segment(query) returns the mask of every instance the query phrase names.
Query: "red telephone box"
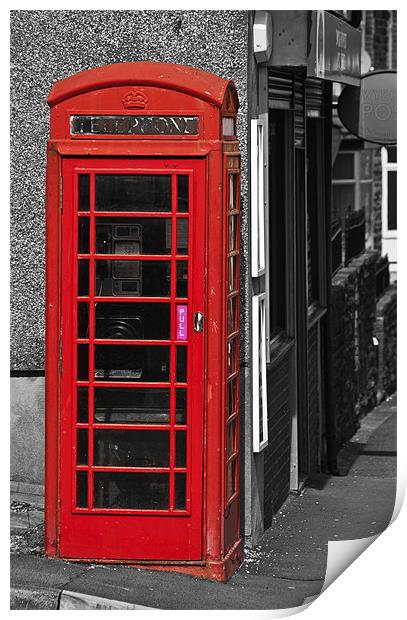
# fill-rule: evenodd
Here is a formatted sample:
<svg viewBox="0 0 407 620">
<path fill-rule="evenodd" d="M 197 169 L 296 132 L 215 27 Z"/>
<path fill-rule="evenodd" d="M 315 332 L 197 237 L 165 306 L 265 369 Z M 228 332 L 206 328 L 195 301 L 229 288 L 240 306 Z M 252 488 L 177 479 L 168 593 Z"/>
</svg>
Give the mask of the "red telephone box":
<svg viewBox="0 0 407 620">
<path fill-rule="evenodd" d="M 46 424 L 46 555 L 82 561 L 123 562 L 185 571 L 226 581 L 242 562 L 239 520 L 239 193 L 240 159 L 236 133 L 237 92 L 232 82 L 189 67 L 159 63 L 136 62 L 104 66 L 74 75 L 53 85 L 48 101 L 51 108 L 51 137 L 48 144 L 47 183 Z"/>
</svg>

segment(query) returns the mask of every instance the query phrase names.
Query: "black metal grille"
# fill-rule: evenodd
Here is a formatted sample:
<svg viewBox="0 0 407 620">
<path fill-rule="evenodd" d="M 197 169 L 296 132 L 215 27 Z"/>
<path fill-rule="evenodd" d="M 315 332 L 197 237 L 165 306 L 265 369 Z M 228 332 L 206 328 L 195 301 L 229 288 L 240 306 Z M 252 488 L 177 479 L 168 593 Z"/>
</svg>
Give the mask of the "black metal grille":
<svg viewBox="0 0 407 620">
<path fill-rule="evenodd" d="M 269 107 L 273 109 L 279 109 L 294 110 L 295 122 L 294 131 L 295 147 L 304 147 L 305 143 L 305 81 L 303 76 L 297 72 L 286 72 L 273 70 L 269 72 L 268 81 L 268 87 Z"/>
<path fill-rule="evenodd" d="M 346 218 L 345 227 L 345 261 L 347 262 L 360 253 L 365 249 L 365 216 L 364 211 L 360 211 L 353 213 Z"/>
<path fill-rule="evenodd" d="M 380 297 L 386 288 L 388 288 L 390 282 L 389 277 L 389 263 L 388 258 L 387 256 L 381 257 L 378 261 L 376 265 L 376 298 Z"/>
<path fill-rule="evenodd" d="M 323 117 L 323 81 L 316 78 L 306 78 L 305 89 L 306 115 L 312 117 Z"/>
<path fill-rule="evenodd" d="M 273 71 L 269 71 L 268 88 L 269 107 L 273 108 L 282 109 L 292 109 L 293 105 L 292 99 L 293 91 L 293 75 L 289 73 L 280 71 Z"/>
<path fill-rule="evenodd" d="M 295 124 L 294 131 L 295 147 L 305 147 L 305 97 L 304 80 L 299 76 L 295 76 L 294 83 L 294 104 Z"/>
<path fill-rule="evenodd" d="M 342 266 L 342 230 L 341 225 L 339 221 L 336 220 L 332 222 L 331 231 L 331 241 L 332 263 L 332 275 Z"/>
</svg>

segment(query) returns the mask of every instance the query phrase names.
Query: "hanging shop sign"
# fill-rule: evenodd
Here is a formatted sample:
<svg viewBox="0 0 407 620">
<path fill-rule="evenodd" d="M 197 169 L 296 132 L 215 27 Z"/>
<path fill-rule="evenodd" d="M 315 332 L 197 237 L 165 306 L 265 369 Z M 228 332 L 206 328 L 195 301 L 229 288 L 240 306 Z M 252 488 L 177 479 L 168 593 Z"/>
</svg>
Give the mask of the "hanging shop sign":
<svg viewBox="0 0 407 620">
<path fill-rule="evenodd" d="M 344 126 L 353 134 L 365 140 L 383 145 L 395 144 L 397 140 L 397 73 L 393 71 L 379 71 L 366 74 L 360 81 L 360 88 L 348 85 L 342 92 L 338 101 L 338 115 Z"/>
<path fill-rule="evenodd" d="M 311 22 L 308 59 L 307 60 L 307 76 L 318 78 L 356 86 L 359 85 L 361 60 L 361 32 L 351 25 L 326 11 L 311 11 Z"/>
</svg>

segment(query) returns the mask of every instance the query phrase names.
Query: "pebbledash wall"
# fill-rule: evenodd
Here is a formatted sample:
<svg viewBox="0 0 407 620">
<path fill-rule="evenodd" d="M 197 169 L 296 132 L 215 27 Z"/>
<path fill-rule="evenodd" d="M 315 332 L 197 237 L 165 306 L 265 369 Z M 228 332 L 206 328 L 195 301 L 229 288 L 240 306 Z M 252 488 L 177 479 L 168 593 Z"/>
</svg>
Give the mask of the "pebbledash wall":
<svg viewBox="0 0 407 620">
<path fill-rule="evenodd" d="M 11 476 L 14 481 L 43 484 L 44 438 L 44 326 L 45 276 L 44 272 L 46 143 L 49 135 L 49 116 L 47 97 L 53 83 L 77 72 L 101 65 L 120 62 L 150 60 L 190 65 L 234 81 L 239 94 L 238 134 L 242 156 L 242 237 L 248 239 L 248 209 L 246 172 L 248 11 L 11 11 L 11 368 Z M 247 303 L 243 303 L 241 320 L 242 340 L 241 347 L 242 367 L 246 367 L 249 349 Z M 247 255 L 248 247 L 245 243 L 242 249 L 241 278 L 242 299 L 248 298 Z"/>
</svg>

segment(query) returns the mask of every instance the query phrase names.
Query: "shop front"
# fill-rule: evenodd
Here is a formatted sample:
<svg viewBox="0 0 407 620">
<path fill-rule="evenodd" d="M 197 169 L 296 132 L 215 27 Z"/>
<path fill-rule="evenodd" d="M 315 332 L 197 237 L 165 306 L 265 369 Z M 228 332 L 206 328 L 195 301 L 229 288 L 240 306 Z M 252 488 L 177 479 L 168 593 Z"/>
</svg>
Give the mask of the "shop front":
<svg viewBox="0 0 407 620">
<path fill-rule="evenodd" d="M 335 471 L 335 422 L 330 414 L 329 300 L 331 277 L 331 185 L 332 82 L 357 85 L 360 78 L 360 32 L 341 16 L 325 11 L 256 11 L 253 20 L 253 70 L 257 77 L 257 92 L 251 103 L 252 140 L 261 141 L 262 162 L 251 159 L 252 188 L 261 179 L 264 200 L 258 201 L 259 192 L 252 194 L 252 227 L 264 220 L 264 270 L 252 274 L 252 293 L 254 298 L 264 295 L 266 308 L 264 353 L 267 363 L 265 371 L 267 379 L 260 388 L 254 372 L 251 378 L 252 390 L 263 390 L 264 409 L 262 423 L 267 439 L 255 453 L 252 482 L 251 509 L 246 512 L 245 534 L 254 541 L 270 526 L 274 515 L 290 492 L 299 492 L 309 477 L 325 468 Z M 257 432 L 259 424 L 254 422 L 251 430 Z M 253 420 L 260 414 L 253 407 Z M 252 445 L 260 445 L 255 436 Z M 251 428 L 246 420 L 246 433 Z M 253 346 L 253 357 L 258 354 Z"/>
</svg>

